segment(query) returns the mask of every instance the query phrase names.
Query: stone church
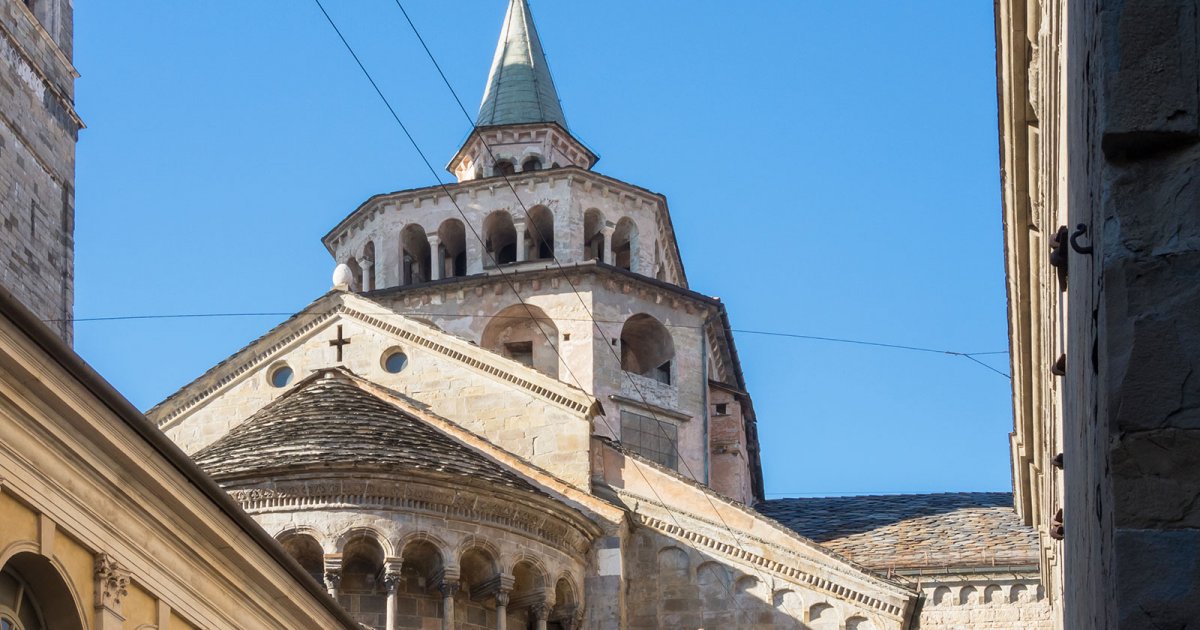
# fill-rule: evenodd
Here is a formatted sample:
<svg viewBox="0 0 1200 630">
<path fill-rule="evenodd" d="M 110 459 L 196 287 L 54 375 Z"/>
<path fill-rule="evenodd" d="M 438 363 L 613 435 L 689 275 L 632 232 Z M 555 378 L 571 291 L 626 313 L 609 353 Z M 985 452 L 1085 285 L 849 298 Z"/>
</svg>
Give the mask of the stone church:
<svg viewBox="0 0 1200 630">
<path fill-rule="evenodd" d="M 332 289 L 144 414 L 181 452 L 162 446 L 197 487 L 222 488 L 199 503 L 237 502 L 222 519 L 246 518 L 238 545 L 211 535 L 201 547 L 240 555 L 208 563 L 195 579 L 274 580 L 276 592 L 239 586 L 283 611 L 272 618 L 261 604 L 232 628 L 342 627 L 345 613 L 364 627 L 498 629 L 794 628 L 812 630 L 897 630 L 909 628 L 1030 629 L 1054 626 L 1041 583 L 1037 533 L 1019 520 L 1007 492 L 764 500 L 756 417 L 724 303 L 690 289 L 665 196 L 597 172 L 597 155 L 571 133 L 526 0 L 510 0 L 475 128 L 447 164 L 454 183 L 373 195 L 322 238 L 335 265 Z M 87 624 L 80 627 L 127 628 L 223 627 L 199 604 L 176 614 L 154 587 L 169 580 L 133 576 L 158 622 Z M 0 621 L 4 630 L 60 627 L 14 617 L 31 582 L 22 566 L 6 564 L 0 577 Z M 33 500 L 0 482 L 0 497 L 28 507 Z M 4 0 L 6 24 L 31 3 Z M 8 540 L 38 533 L 11 533 L 0 518 L 0 551 Z M 70 254 L 58 257 L 61 281 L 69 282 Z M 62 594 L 31 591 L 45 608 Z M 0 406 L 0 418 L 35 423 Z M 167 575 L 162 564 L 145 564 L 147 575 Z M 37 476 L 34 464 L 4 474 Z M 335 600 L 345 612 L 324 612 Z M 190 541 L 185 527 L 175 543 Z"/>
</svg>

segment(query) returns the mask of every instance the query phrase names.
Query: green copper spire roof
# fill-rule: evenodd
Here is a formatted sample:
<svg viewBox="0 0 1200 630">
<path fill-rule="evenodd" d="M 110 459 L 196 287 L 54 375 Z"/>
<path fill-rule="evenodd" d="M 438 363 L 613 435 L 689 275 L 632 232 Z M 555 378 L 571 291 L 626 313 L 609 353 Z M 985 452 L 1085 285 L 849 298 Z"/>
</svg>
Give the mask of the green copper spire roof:
<svg viewBox="0 0 1200 630">
<path fill-rule="evenodd" d="M 501 34 L 476 124 L 483 126 L 546 122 L 554 122 L 566 129 L 566 122 L 535 26 L 526 0 L 511 0 Z"/>
</svg>

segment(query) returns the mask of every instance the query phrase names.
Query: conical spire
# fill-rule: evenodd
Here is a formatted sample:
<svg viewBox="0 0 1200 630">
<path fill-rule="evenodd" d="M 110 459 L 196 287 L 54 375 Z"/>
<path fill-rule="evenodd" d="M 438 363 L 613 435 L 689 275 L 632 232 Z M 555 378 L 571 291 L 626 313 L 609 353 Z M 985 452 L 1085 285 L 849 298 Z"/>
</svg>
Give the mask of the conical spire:
<svg viewBox="0 0 1200 630">
<path fill-rule="evenodd" d="M 535 26 L 526 0 L 511 0 L 505 20 L 477 120 L 477 126 L 487 126 L 544 122 L 554 122 L 566 129 L 566 122 Z"/>
</svg>

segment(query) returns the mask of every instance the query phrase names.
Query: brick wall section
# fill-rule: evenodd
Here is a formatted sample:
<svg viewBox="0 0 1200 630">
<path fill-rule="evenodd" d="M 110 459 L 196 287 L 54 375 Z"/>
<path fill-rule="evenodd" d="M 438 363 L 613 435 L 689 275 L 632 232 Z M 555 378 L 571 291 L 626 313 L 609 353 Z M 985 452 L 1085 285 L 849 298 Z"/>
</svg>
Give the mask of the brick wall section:
<svg viewBox="0 0 1200 630">
<path fill-rule="evenodd" d="M 73 334 L 70 319 L 73 312 L 73 253 L 75 144 L 79 128 L 73 109 L 74 71 L 69 62 L 71 22 L 70 2 L 39 2 L 36 17 L 18 0 L 0 0 L 0 282 L 43 319 L 55 321 L 51 325 L 69 343 Z"/>
</svg>

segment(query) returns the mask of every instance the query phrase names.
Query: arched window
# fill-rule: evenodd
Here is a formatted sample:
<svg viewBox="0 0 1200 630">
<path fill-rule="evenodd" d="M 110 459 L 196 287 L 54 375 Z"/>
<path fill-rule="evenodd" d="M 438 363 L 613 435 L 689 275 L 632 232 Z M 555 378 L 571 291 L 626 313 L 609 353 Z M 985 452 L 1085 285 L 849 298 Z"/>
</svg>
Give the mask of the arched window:
<svg viewBox="0 0 1200 630">
<path fill-rule="evenodd" d="M 522 167 L 522 172 L 527 172 L 542 170 L 542 160 L 536 156 L 531 156 L 524 161 Z"/>
<path fill-rule="evenodd" d="M 405 590 L 409 593 L 424 593 L 434 591 L 438 585 L 434 579 L 442 572 L 444 564 L 442 555 L 437 546 L 428 540 L 413 540 L 406 545 L 402 551 L 402 576 L 405 586 Z"/>
<path fill-rule="evenodd" d="M 461 221 L 454 219 L 446 219 L 438 229 L 439 249 L 437 260 L 441 270 L 440 278 L 467 276 L 467 262 L 465 229 Z"/>
<path fill-rule="evenodd" d="M 484 585 L 499 573 L 496 561 L 492 554 L 482 547 L 472 547 L 463 553 L 460 558 L 460 582 L 469 596 L 474 597 Z"/>
<path fill-rule="evenodd" d="M 527 253 L 526 260 L 550 259 L 554 257 L 554 214 L 544 206 L 536 206 L 530 209 L 526 240 Z"/>
<path fill-rule="evenodd" d="M 364 247 L 362 256 L 363 278 L 362 286 L 364 291 L 374 291 L 376 288 L 376 262 L 375 247 L 373 241 L 368 241 Z"/>
<path fill-rule="evenodd" d="M 636 265 L 638 250 L 638 245 L 637 241 L 638 231 L 636 223 L 626 216 L 618 222 L 612 238 L 612 264 L 617 267 L 632 271 Z"/>
<path fill-rule="evenodd" d="M 515 166 L 513 162 L 508 160 L 498 160 L 495 164 L 493 170 L 495 176 L 511 176 L 515 174 Z"/>
<path fill-rule="evenodd" d="M 583 237 L 584 241 L 584 260 L 596 260 L 600 262 L 605 262 L 605 249 L 604 236 L 605 218 L 600 210 L 593 208 L 585 212 Z"/>
<path fill-rule="evenodd" d="M 352 291 L 361 291 L 362 289 L 363 274 L 361 265 L 356 258 L 352 257 L 345 263 L 352 273 L 352 282 L 349 288 Z"/>
<path fill-rule="evenodd" d="M 524 364 L 552 377 L 558 378 L 559 362 L 557 351 L 558 329 L 552 320 L 537 306 L 517 304 L 504 309 L 491 318 L 483 333 L 480 345 L 507 358 Z"/>
<path fill-rule="evenodd" d="M 50 561 L 43 557 L 29 552 L 15 554 L 0 570 L 0 628 L 7 630 L 82 630 L 83 626 L 79 613 L 80 609 L 62 575 Z"/>
<path fill-rule="evenodd" d="M 423 283 L 431 279 L 430 268 L 430 248 L 427 236 L 423 228 L 415 223 L 405 227 L 401 233 L 401 246 L 402 250 L 401 267 L 402 284 L 406 285 Z"/>
<path fill-rule="evenodd" d="M 486 266 L 491 267 L 497 265 L 508 264 L 517 261 L 516 242 L 516 230 L 511 215 L 507 212 L 502 210 L 491 213 L 485 220 L 483 226 L 483 236 L 485 248 L 488 255 L 484 261 Z"/>
<path fill-rule="evenodd" d="M 324 584 L 324 553 L 319 543 L 311 536 L 303 534 L 290 533 L 279 538 L 280 543 L 288 554 L 299 563 L 310 576 L 320 584 Z"/>
<path fill-rule="evenodd" d="M 652 316 L 645 314 L 638 314 L 627 320 L 622 329 L 621 336 L 621 361 L 623 370 L 657 380 L 665 384 L 672 384 L 672 364 L 675 351 L 672 337 L 666 327 Z"/>
</svg>

